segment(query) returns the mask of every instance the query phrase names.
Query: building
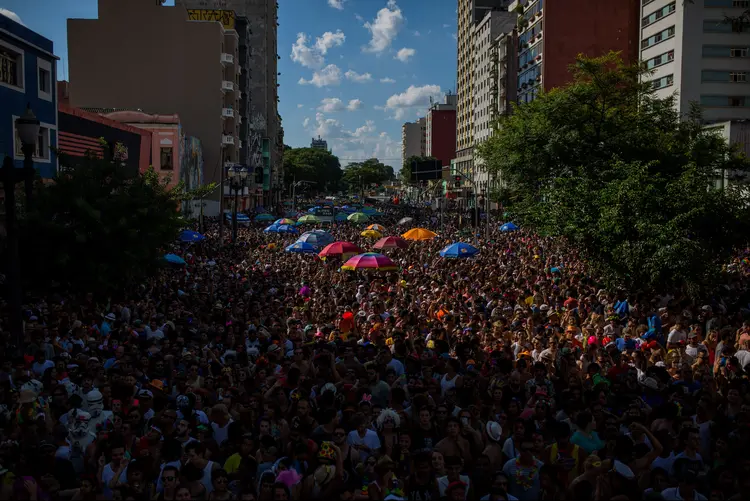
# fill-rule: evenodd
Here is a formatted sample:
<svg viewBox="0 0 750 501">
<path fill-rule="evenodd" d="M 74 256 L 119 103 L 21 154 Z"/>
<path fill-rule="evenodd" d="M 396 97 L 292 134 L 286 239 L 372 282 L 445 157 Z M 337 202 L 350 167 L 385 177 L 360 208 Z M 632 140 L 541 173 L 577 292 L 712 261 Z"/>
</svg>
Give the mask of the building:
<svg viewBox="0 0 750 501">
<path fill-rule="evenodd" d="M 414 122 L 407 122 L 402 125 L 402 166 L 410 156 L 415 156 L 423 157 L 426 153 L 426 118 L 421 118 Z"/>
<path fill-rule="evenodd" d="M 58 127 L 56 77 L 58 59 L 54 54 L 53 42 L 28 28 L 0 14 L 0 153 L 4 159 L 7 156 L 13 158 L 15 167 L 22 168 L 24 157 L 14 121 L 25 113 L 28 105 L 40 122 L 39 136 L 33 156 L 34 166 L 42 178 L 51 178 L 56 175 L 58 164 L 55 151 L 58 145 L 57 131 Z"/>
<path fill-rule="evenodd" d="M 503 33 L 496 38 L 494 46 L 494 53 L 493 55 L 495 67 L 492 72 L 496 72 L 496 84 L 497 90 L 494 94 L 495 101 L 494 110 L 497 116 L 506 116 L 512 113 L 512 107 L 517 101 L 517 61 L 518 33 L 515 27 L 509 32 Z"/>
<path fill-rule="evenodd" d="M 448 93 L 445 97 L 445 103 L 434 103 L 429 109 L 426 116 L 425 139 L 425 157 L 433 157 L 440 161 L 442 167 L 448 167 L 456 152 L 456 104 L 457 98 L 456 94 Z"/>
<path fill-rule="evenodd" d="M 191 21 L 185 8 L 163 6 L 153 0 L 98 0 L 98 19 L 69 19 L 67 28 L 70 72 L 69 100 L 72 106 L 89 108 L 144 109 L 152 113 L 169 115 L 177 113 L 186 131 L 201 139 L 204 158 L 206 182 L 220 182 L 225 167 L 238 163 L 242 141 L 240 137 L 240 98 L 237 87 L 240 82 L 239 67 L 234 63 L 239 56 L 238 35 L 231 27 L 232 14 L 224 14 L 218 20 Z M 114 62 L 109 68 L 105 61 Z"/>
<path fill-rule="evenodd" d="M 319 135 L 317 139 L 313 138 L 312 139 L 310 148 L 317 149 L 328 150 L 328 146 L 327 141 L 322 139 Z"/>
<path fill-rule="evenodd" d="M 240 32 L 240 48 L 244 55 L 240 63 L 241 73 L 247 86 L 250 118 L 247 122 L 247 133 L 249 165 L 255 167 L 260 164 L 263 168 L 262 183 L 264 206 L 277 202 L 283 193 L 283 130 L 278 109 L 278 58 L 277 32 L 278 28 L 278 0 L 175 0 L 175 4 L 189 9 L 202 11 L 213 9 L 232 11 L 236 18 L 238 27 L 242 25 Z"/>
<path fill-rule="evenodd" d="M 648 78 L 659 97 L 666 97 L 676 93 L 676 107 L 684 115 L 690 112 L 691 103 L 699 103 L 703 114 L 703 118 L 707 123 L 736 121 L 750 119 L 750 96 L 748 74 L 750 67 L 750 24 L 748 20 L 731 22 L 750 8 L 750 0 L 707 0 L 691 3 L 675 0 L 644 0 L 641 8 L 640 57 L 653 72 Z"/>
<path fill-rule="evenodd" d="M 134 172 L 144 172 L 148 169 L 152 162 L 151 150 L 152 146 L 152 133 L 102 116 L 96 113 L 60 104 L 58 112 L 58 121 L 59 139 L 58 144 L 59 152 L 66 157 L 66 161 L 74 163 L 77 158 L 81 158 L 88 154 L 94 154 L 103 159 L 116 160 Z"/>
</svg>

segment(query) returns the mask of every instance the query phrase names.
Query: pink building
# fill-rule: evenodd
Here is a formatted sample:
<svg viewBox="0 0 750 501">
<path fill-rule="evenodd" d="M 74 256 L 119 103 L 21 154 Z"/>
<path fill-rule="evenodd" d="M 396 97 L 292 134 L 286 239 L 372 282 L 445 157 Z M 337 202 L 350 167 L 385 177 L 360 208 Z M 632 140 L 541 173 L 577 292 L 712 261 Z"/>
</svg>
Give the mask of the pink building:
<svg viewBox="0 0 750 501">
<path fill-rule="evenodd" d="M 184 143 L 184 135 L 178 114 L 169 115 L 151 114 L 140 111 L 118 110 L 119 111 L 102 112 L 103 116 L 111 120 L 150 131 L 152 135 L 151 164 L 161 178 L 170 178 L 169 187 L 176 185 L 181 178 L 180 170 L 182 155 L 181 149 Z"/>
</svg>

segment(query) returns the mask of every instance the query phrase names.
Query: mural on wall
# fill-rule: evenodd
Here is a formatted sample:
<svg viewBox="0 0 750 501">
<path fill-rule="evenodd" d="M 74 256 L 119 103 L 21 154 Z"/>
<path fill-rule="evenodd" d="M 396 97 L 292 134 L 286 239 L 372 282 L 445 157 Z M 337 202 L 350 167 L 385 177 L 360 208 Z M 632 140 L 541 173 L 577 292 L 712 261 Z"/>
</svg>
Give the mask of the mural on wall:
<svg viewBox="0 0 750 501">
<path fill-rule="evenodd" d="M 187 9 L 189 21 L 216 21 L 221 23 L 226 30 L 231 30 L 235 29 L 235 12 L 231 10 L 205 9 Z"/>
<path fill-rule="evenodd" d="M 203 185 L 203 171 L 204 167 L 203 162 L 203 154 L 200 139 L 190 136 L 185 136 L 182 141 L 182 145 L 180 157 L 180 179 L 184 184 L 186 192 Z M 199 207 L 199 203 L 188 201 L 183 202 L 183 210 L 188 217 L 192 216 L 196 206 Z"/>
<path fill-rule="evenodd" d="M 248 152 L 250 166 L 254 169 L 259 166 L 263 166 L 262 149 L 262 141 L 265 129 L 265 120 L 261 113 L 255 113 L 250 120 L 248 125 L 250 138 Z"/>
</svg>

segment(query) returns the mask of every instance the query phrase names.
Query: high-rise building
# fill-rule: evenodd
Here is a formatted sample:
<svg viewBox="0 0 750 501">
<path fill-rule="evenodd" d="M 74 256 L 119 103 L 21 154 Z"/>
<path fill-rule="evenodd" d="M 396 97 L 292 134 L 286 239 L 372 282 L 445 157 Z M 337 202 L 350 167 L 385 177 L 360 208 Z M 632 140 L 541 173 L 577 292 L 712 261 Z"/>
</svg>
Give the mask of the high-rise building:
<svg viewBox="0 0 750 501">
<path fill-rule="evenodd" d="M 654 73 L 648 76 L 658 96 L 666 97 L 676 93 L 676 107 L 684 115 L 690 112 L 691 103 L 700 103 L 704 121 L 710 123 L 750 119 L 750 94 L 748 90 L 750 66 L 750 24 L 747 19 L 734 21 L 750 8 L 750 0 L 709 0 L 691 3 L 678 0 L 644 0 L 641 9 L 640 57 Z"/>
<path fill-rule="evenodd" d="M 278 0 L 175 0 L 176 5 L 200 11 L 208 9 L 232 11 L 247 34 L 240 37 L 240 50 L 244 55 L 240 64 L 242 70 L 240 84 L 244 84 L 243 96 L 247 93 L 246 99 L 250 117 L 240 130 L 247 139 L 249 165 L 254 169 L 263 167 L 262 182 L 264 205 L 274 203 L 283 192 L 283 130 L 278 109 L 278 58 L 277 30 L 278 26 Z"/>
<path fill-rule="evenodd" d="M 506 116 L 512 113 L 512 105 L 517 102 L 517 59 L 518 33 L 515 27 L 509 32 L 503 33 L 496 38 L 494 46 L 493 61 L 495 65 L 493 72 L 495 74 L 497 91 L 494 95 L 495 101 L 494 109 L 496 116 Z"/>
<path fill-rule="evenodd" d="M 310 148 L 317 149 L 328 150 L 328 146 L 327 141 L 322 139 L 319 135 L 318 138 L 312 138 L 311 144 Z"/>
<path fill-rule="evenodd" d="M 98 19 L 69 19 L 67 24 L 70 73 L 69 102 L 74 107 L 138 110 L 164 115 L 179 114 L 186 133 L 200 138 L 203 148 L 206 182 L 218 182 L 222 177 L 222 169 L 239 162 L 243 141 L 240 135 L 240 95 L 237 91 L 240 79 L 238 36 L 233 11 L 223 11 L 206 14 L 205 22 L 191 21 L 185 8 L 164 6 L 152 0 L 98 0 Z M 218 210 L 218 205 L 208 205 L 210 211 Z M 261 204 L 260 197 L 252 203 Z M 112 61 L 112 66 L 102 63 Z"/>
<path fill-rule="evenodd" d="M 421 118 L 414 122 L 407 122 L 402 125 L 402 166 L 410 156 L 425 156 L 426 142 L 426 118 Z"/>
<path fill-rule="evenodd" d="M 441 162 L 441 167 L 446 167 L 450 165 L 450 161 L 455 157 L 456 147 L 456 104 L 457 98 L 456 94 L 448 93 L 445 97 L 445 103 L 434 103 L 429 109 L 426 116 L 425 141 L 425 157 L 433 157 Z"/>
</svg>

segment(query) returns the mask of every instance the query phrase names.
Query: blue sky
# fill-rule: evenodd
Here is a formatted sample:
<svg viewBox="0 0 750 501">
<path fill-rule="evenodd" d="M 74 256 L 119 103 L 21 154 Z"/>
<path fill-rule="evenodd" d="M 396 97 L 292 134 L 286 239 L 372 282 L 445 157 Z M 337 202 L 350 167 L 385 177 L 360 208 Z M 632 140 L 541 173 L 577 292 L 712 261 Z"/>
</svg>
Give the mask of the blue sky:
<svg viewBox="0 0 750 501">
<path fill-rule="evenodd" d="M 402 123 L 424 115 L 430 96 L 439 100 L 447 90 L 455 88 L 456 68 L 456 0 L 279 0 L 280 107 L 285 133 L 285 143 L 294 147 L 308 146 L 312 137 L 319 135 L 327 140 L 343 164 L 375 156 L 398 169 L 400 165 Z M 20 18 L 25 25 L 54 41 L 56 54 L 63 60 L 58 73 L 60 79 L 65 78 L 67 70 L 66 18 L 96 18 L 97 0 L 0 0 L 0 13 Z"/>
</svg>

